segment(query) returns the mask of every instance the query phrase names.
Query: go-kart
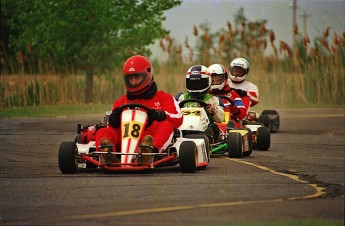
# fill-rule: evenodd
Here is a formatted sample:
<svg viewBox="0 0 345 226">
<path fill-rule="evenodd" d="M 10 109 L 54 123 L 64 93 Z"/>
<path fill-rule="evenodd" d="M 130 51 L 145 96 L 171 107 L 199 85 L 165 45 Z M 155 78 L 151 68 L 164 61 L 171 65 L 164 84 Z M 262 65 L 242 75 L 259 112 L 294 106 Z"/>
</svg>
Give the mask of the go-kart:
<svg viewBox="0 0 345 226">
<path fill-rule="evenodd" d="M 256 111 L 249 111 L 245 120 L 248 123 L 246 124 L 255 123 L 260 123 L 269 128 L 270 130 L 270 132 L 276 132 L 279 130 L 280 124 L 280 118 L 278 112 L 275 110 L 263 110 L 260 116 L 259 115 Z M 243 95 L 240 93 L 244 91 L 239 89 L 233 88 L 230 89 L 236 92 L 241 96 Z"/>
<path fill-rule="evenodd" d="M 100 128 L 107 126 L 107 118 L 110 112 L 107 112 L 104 120 L 95 125 L 82 126 L 78 123 L 78 134 L 74 141 L 68 141 L 62 142 L 59 149 L 58 160 L 60 171 L 65 174 L 71 174 L 77 172 L 77 170 L 92 168 L 100 169 L 108 171 L 140 171 L 152 168 L 158 168 L 158 167 L 179 165 L 182 172 L 187 173 L 192 173 L 199 168 L 205 168 L 209 162 L 209 155 L 205 139 L 198 137 L 185 138 L 180 134 L 176 132 L 173 137 L 171 143 L 166 150 L 161 153 L 155 153 L 153 146 L 140 145 L 139 142 L 145 128 L 152 120 L 147 113 L 150 109 L 144 105 L 138 104 L 125 104 L 118 109 L 121 111 L 121 123 L 120 125 L 122 138 L 120 151 L 112 152 L 112 145 L 102 145 L 98 148 L 107 148 L 111 151 L 104 152 L 100 151 L 96 151 L 95 140 L 95 135 Z M 152 150 L 152 153 L 145 153 L 141 152 L 141 148 L 148 148 Z M 148 163 L 142 161 L 144 156 L 151 156 L 151 161 Z M 100 160 L 106 156 L 106 162 Z"/>
<path fill-rule="evenodd" d="M 191 99 L 184 100 L 179 103 L 179 105 L 184 116 L 184 122 L 187 121 L 179 129 L 185 137 L 200 137 L 207 136 L 211 150 L 210 151 L 211 156 L 222 155 L 228 152 L 228 156 L 232 158 L 240 158 L 243 156 L 248 156 L 252 153 L 251 134 L 251 130 L 244 128 L 232 128 L 228 130 L 221 130 L 215 123 L 211 123 L 204 108 L 208 105 L 203 101 L 198 99 L 190 98 Z M 183 106 L 188 103 L 197 103 L 196 107 L 192 106 L 186 107 Z"/>
<path fill-rule="evenodd" d="M 232 99 L 227 96 L 217 96 L 220 98 L 228 102 L 228 104 L 225 104 L 225 121 L 221 123 L 217 124 L 223 131 L 236 129 L 237 130 L 241 128 L 244 129 L 244 128 L 250 130 L 251 139 L 250 140 L 253 149 L 264 150 L 268 150 L 270 146 L 270 131 L 268 127 L 265 127 L 263 123 L 255 122 L 251 122 L 246 120 L 242 120 L 234 119 L 230 116 L 230 110 L 226 109 L 230 106 L 234 105 Z"/>
<path fill-rule="evenodd" d="M 258 114 L 256 111 L 249 111 L 246 120 L 250 123 L 262 123 L 262 124 L 270 129 L 270 132 L 276 132 L 279 130 L 280 124 L 280 118 L 278 112 L 275 110 L 263 110 L 260 116 Z"/>
<path fill-rule="evenodd" d="M 244 120 L 241 122 L 243 127 L 250 129 L 252 132 L 252 139 L 253 149 L 259 149 L 257 150 L 267 151 L 270 147 L 270 142 L 271 138 L 270 129 L 263 124 L 262 123 L 250 122 Z"/>
</svg>

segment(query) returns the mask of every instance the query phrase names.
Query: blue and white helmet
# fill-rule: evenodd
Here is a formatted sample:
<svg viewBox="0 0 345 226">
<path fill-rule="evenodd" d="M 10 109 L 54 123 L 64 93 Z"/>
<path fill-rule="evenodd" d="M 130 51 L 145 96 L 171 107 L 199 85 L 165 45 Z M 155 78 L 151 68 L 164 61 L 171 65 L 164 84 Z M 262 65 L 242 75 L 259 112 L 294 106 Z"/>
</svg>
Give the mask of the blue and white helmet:
<svg viewBox="0 0 345 226">
<path fill-rule="evenodd" d="M 187 72 L 185 83 L 186 83 L 186 88 L 191 97 L 196 98 L 201 98 L 206 94 L 207 94 L 211 86 L 211 81 L 212 83 L 211 77 L 209 71 L 207 67 L 202 65 L 195 65 L 190 68 Z"/>
</svg>

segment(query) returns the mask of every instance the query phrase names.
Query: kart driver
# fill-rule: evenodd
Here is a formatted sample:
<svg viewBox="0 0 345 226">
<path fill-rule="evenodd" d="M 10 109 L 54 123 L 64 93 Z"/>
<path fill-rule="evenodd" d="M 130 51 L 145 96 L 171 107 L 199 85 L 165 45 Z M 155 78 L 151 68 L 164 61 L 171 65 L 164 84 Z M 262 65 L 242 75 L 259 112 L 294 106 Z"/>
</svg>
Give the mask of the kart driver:
<svg viewBox="0 0 345 226">
<path fill-rule="evenodd" d="M 249 62 L 244 58 L 235 58 L 230 64 L 230 79 L 228 82 L 231 88 L 235 88 L 241 97 L 248 96 L 249 98 L 249 102 L 246 101 L 248 100 L 243 100 L 245 106 L 248 111 L 250 107 L 252 107 L 259 103 L 259 92 L 257 86 L 252 83 L 248 81 L 246 81 L 247 76 L 249 72 Z"/>
<path fill-rule="evenodd" d="M 190 68 L 187 73 L 185 83 L 187 92 L 179 94 L 176 98 L 180 102 L 192 98 L 198 99 L 203 101 L 207 104 L 206 111 L 208 115 L 211 122 L 222 122 L 224 119 L 224 110 L 222 101 L 218 98 L 208 93 L 210 89 L 211 85 L 211 78 L 208 70 L 206 66 L 200 65 L 195 65 Z M 194 106 L 199 107 L 199 103 L 186 103 L 189 107 Z"/>
<path fill-rule="evenodd" d="M 242 100 L 247 98 L 248 103 L 250 101 L 248 96 L 245 96 L 241 98 L 239 94 L 235 91 L 231 89 L 228 83 L 228 73 L 226 69 L 223 65 L 219 64 L 211 64 L 208 69 L 211 75 L 212 80 L 212 84 L 210 90 L 210 94 L 214 95 L 215 96 L 226 96 L 230 98 L 234 103 L 234 106 L 231 106 L 229 102 L 225 99 L 221 99 L 227 107 L 224 110 L 230 112 L 230 117 L 232 117 L 227 120 L 234 119 L 235 121 L 238 119 L 243 120 L 247 115 L 247 110 L 249 109 L 246 109 Z"/>
<path fill-rule="evenodd" d="M 219 98 L 208 93 L 210 89 L 211 85 L 211 77 L 207 67 L 202 65 L 195 65 L 188 69 L 185 81 L 187 92 L 183 93 L 179 93 L 175 98 L 180 102 L 189 99 L 193 98 L 201 100 L 207 104 L 205 110 L 211 122 L 209 126 L 213 131 L 215 141 L 217 140 L 219 135 L 219 131 L 218 127 L 213 122 L 224 122 L 224 107 L 223 102 Z M 185 107 L 198 107 L 201 105 L 195 102 L 185 103 Z"/>
<path fill-rule="evenodd" d="M 141 145 L 146 145 L 153 146 L 155 152 L 161 152 L 165 150 L 171 142 L 174 129 L 179 127 L 183 121 L 183 117 L 179 105 L 173 96 L 161 90 L 157 91 L 157 86 L 154 80 L 154 72 L 151 62 L 146 58 L 140 55 L 131 56 L 124 64 L 123 69 L 123 74 L 124 82 L 127 93 L 114 102 L 111 115 L 109 117 L 109 123 L 107 127 L 99 130 L 96 135 L 96 144 L 97 150 L 100 145 L 114 144 L 113 152 L 120 148 L 121 140 L 120 117 L 121 113 L 118 108 L 125 104 L 133 103 L 145 105 L 152 110 L 147 112 L 148 118 L 154 120 L 143 132 Z M 152 159 L 148 156 L 143 156 L 143 163 L 148 163 Z M 150 152 L 151 149 L 147 148 L 142 148 L 141 152 Z M 109 148 L 99 148 L 99 151 L 109 151 Z M 105 155 L 102 155 L 104 161 Z"/>
</svg>

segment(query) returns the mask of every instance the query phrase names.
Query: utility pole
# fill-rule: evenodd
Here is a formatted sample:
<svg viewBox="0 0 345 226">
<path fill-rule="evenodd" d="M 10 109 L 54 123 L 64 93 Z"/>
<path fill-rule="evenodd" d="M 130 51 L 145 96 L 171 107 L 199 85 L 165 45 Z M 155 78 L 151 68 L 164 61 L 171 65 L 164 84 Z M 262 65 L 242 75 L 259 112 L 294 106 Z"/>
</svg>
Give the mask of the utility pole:
<svg viewBox="0 0 345 226">
<path fill-rule="evenodd" d="M 293 35 L 293 49 L 295 49 L 296 45 L 296 41 L 295 26 L 297 25 L 296 20 L 297 3 L 297 0 L 293 0 L 292 6 L 293 12 L 293 19 L 292 17 L 293 21 L 292 31 Z"/>
<path fill-rule="evenodd" d="M 311 17 L 311 15 L 306 13 L 305 10 L 303 14 L 304 15 L 300 15 L 303 19 L 303 32 L 304 36 L 307 36 L 307 18 L 310 17 Z"/>
</svg>

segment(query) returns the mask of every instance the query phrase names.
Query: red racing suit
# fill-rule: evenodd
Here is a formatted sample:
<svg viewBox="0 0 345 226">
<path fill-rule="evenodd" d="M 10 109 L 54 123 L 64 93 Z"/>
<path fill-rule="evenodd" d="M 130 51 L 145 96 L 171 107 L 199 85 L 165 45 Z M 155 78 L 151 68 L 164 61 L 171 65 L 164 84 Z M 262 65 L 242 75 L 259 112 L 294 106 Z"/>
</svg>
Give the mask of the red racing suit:
<svg viewBox="0 0 345 226">
<path fill-rule="evenodd" d="M 229 115 L 230 118 L 225 120 L 228 121 L 232 119 L 236 121 L 238 120 L 236 119 L 242 120 L 246 118 L 248 111 L 248 110 L 245 106 L 244 101 L 248 102 L 249 103 L 250 101 L 248 97 L 245 97 L 241 98 L 235 91 L 230 88 L 229 84 L 226 84 L 222 90 L 213 90 L 209 93 L 215 96 L 228 96 L 234 103 L 234 107 L 235 105 L 238 109 L 238 113 L 234 115 Z M 223 102 L 225 107 L 224 106 L 224 111 L 229 112 L 230 112 L 230 104 L 226 99 L 222 99 Z"/>
<path fill-rule="evenodd" d="M 164 151 L 168 146 L 171 142 L 173 135 L 173 131 L 181 125 L 183 121 L 183 116 L 180 108 L 177 102 L 172 95 L 171 95 L 161 90 L 156 92 L 156 93 L 152 98 L 148 99 L 139 98 L 132 100 L 128 99 L 127 95 L 120 97 L 113 105 L 112 110 L 113 110 L 125 104 L 133 103 L 145 105 L 149 108 L 154 109 L 165 111 L 166 115 L 166 120 L 159 122 L 155 121 L 148 127 L 143 131 L 142 139 L 146 135 L 153 135 L 153 146 L 160 152 Z M 121 128 L 114 128 L 108 124 L 108 126 L 99 130 L 96 135 L 96 146 L 98 150 L 100 143 L 100 141 L 103 137 L 107 137 L 116 147 L 116 149 L 119 149 L 121 144 Z"/>
</svg>

